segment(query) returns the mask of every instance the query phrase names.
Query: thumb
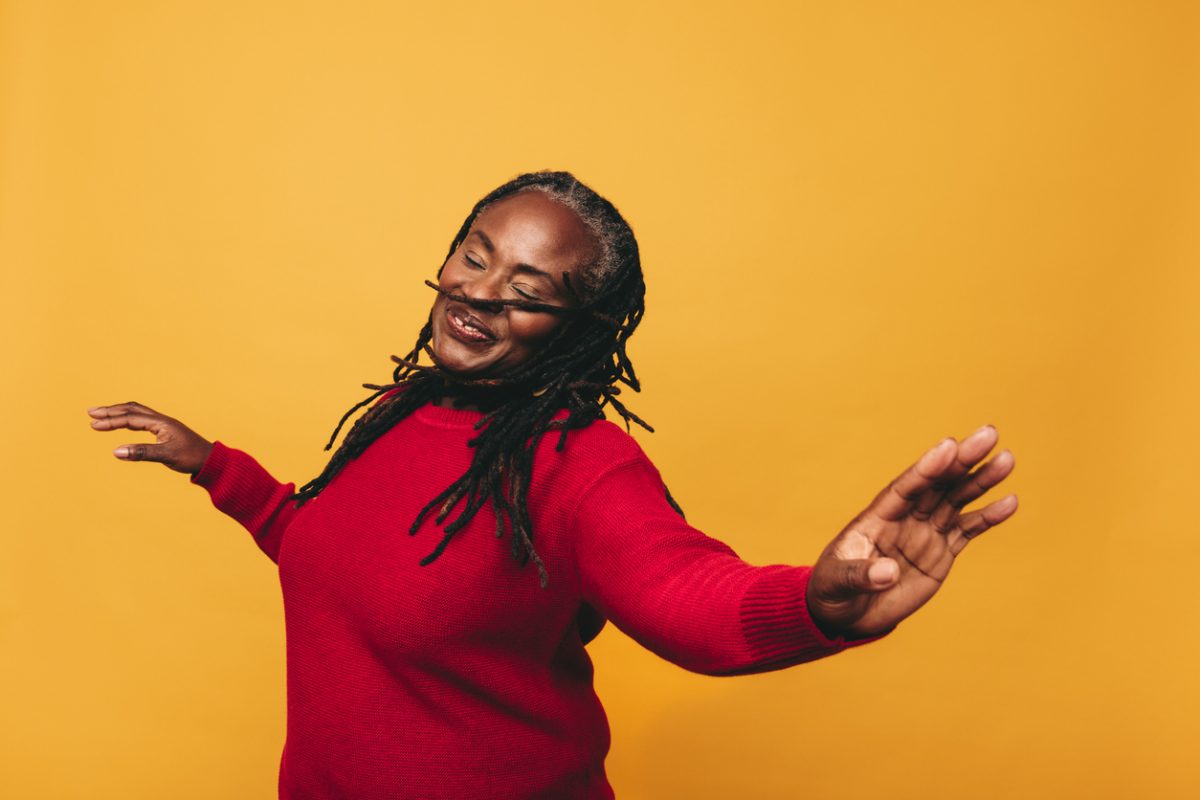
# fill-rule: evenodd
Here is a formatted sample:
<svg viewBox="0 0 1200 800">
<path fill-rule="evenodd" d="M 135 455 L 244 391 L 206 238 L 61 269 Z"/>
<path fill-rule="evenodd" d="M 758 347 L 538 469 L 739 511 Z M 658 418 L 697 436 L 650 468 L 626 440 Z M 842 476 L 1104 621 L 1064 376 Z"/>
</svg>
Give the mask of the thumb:
<svg viewBox="0 0 1200 800">
<path fill-rule="evenodd" d="M 897 562 L 890 558 L 844 560 L 839 565 L 839 570 L 831 588 L 836 595 L 846 597 L 864 593 L 873 593 L 885 590 L 895 585 L 899 577 L 899 568 Z"/>
<path fill-rule="evenodd" d="M 158 444 L 150 444 L 141 443 L 137 444 L 120 445 L 112 452 L 118 459 L 130 461 L 152 461 L 164 463 L 168 460 L 169 455 L 165 446 Z"/>
</svg>

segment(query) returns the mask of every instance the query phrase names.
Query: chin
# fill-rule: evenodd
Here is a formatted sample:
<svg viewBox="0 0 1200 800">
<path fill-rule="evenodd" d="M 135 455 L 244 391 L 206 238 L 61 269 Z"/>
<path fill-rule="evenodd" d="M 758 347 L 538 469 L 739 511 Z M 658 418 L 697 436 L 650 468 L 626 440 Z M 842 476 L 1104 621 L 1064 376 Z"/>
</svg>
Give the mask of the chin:
<svg viewBox="0 0 1200 800">
<path fill-rule="evenodd" d="M 446 334 L 435 331 L 430 347 L 438 361 L 446 371 L 461 377 L 483 377 L 492 365 L 493 360 L 481 361 L 478 356 Z"/>
</svg>

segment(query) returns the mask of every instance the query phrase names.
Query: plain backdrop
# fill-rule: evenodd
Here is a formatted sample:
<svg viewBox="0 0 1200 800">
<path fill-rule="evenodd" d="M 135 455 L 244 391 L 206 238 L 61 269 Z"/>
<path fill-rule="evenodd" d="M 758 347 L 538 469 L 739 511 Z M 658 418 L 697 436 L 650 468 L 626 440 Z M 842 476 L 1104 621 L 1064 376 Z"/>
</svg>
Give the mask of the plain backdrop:
<svg viewBox="0 0 1200 800">
<path fill-rule="evenodd" d="M 755 564 L 807 563 L 876 492 L 938 439 L 993 423 L 1018 464 L 1004 487 L 1021 497 L 1017 515 L 967 548 L 941 594 L 885 640 L 818 662 L 764 675 L 718 678 L 693 674 L 651 655 L 610 625 L 590 647 L 614 737 L 607 768 L 619 798 L 1178 798 L 1200 794 L 1192 764 L 1200 729 L 1197 494 L 1200 16 L 1188 2 L 601 3 L 83 2 L 12 0 L 0 4 L 0 338 L 3 343 L 0 591 L 0 795 L 13 798 L 272 798 L 286 717 L 282 602 L 273 563 L 183 475 L 110 455 L 146 434 L 91 431 L 85 408 L 135 399 L 256 456 L 280 480 L 305 483 L 322 469 L 335 422 L 409 350 L 435 296 L 426 286 L 475 200 L 525 170 L 568 169 L 613 201 L 636 230 L 648 283 L 647 316 L 629 348 L 644 389 L 627 400 L 658 432 L 634 431 L 694 524 Z"/>
</svg>

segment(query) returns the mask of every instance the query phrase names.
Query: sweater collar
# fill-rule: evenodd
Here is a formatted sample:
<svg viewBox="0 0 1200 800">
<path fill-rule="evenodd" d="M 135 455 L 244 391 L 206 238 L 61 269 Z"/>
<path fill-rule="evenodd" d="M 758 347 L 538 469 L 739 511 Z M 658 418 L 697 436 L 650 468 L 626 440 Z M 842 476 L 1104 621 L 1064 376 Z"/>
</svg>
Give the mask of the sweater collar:
<svg viewBox="0 0 1200 800">
<path fill-rule="evenodd" d="M 439 406 L 428 402 L 413 411 L 412 416 L 423 423 L 437 427 L 450 428 L 472 428 L 484 415 L 482 411 Z M 561 419 L 569 416 L 569 410 L 564 407 L 558 409 L 552 418 Z"/>
<path fill-rule="evenodd" d="M 481 411 L 439 406 L 429 402 L 412 411 L 412 415 L 423 422 L 440 427 L 461 428 L 470 428 L 484 415 Z"/>
</svg>

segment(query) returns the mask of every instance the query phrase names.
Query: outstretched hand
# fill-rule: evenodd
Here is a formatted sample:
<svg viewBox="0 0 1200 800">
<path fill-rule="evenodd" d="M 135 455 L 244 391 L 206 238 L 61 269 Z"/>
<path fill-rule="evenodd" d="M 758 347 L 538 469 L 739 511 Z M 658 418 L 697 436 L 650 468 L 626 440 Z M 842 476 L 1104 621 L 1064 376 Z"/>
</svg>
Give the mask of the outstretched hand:
<svg viewBox="0 0 1200 800">
<path fill-rule="evenodd" d="M 1017 508 L 1017 497 L 1012 494 L 969 513 L 960 510 L 1006 478 L 1014 467 L 1014 456 L 1005 449 L 975 471 L 971 471 L 995 445 L 999 433 L 988 424 L 959 443 L 948 437 L 932 448 L 878 494 L 868 507 L 852 520 L 824 550 L 814 566 L 807 589 L 808 612 L 825 635 L 861 638 L 886 632 L 926 603 L 941 587 L 956 559 L 971 539 L 1010 517 Z"/>
<path fill-rule="evenodd" d="M 131 401 L 110 406 L 88 408 L 92 429 L 99 431 L 126 429 L 151 432 L 156 436 L 156 443 L 138 443 L 119 446 L 113 452 L 115 457 L 128 461 L 152 461 L 161 463 L 174 471 L 193 474 L 201 469 L 213 447 L 212 443 L 176 419 L 156 411 L 140 403 Z"/>
</svg>

